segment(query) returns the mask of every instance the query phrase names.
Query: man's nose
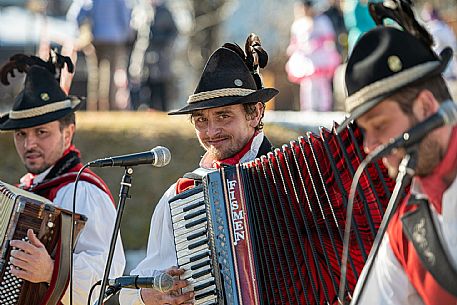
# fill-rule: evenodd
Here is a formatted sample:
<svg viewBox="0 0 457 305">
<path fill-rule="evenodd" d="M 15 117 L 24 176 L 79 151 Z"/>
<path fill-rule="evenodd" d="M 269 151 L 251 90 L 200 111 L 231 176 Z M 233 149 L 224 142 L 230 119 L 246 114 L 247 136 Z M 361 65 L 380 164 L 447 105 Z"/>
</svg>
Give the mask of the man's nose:
<svg viewBox="0 0 457 305">
<path fill-rule="evenodd" d="M 29 150 L 36 147 L 37 145 L 37 138 L 35 136 L 31 135 L 27 135 L 25 138 L 24 144 L 24 148 L 27 150 Z"/>
<path fill-rule="evenodd" d="M 218 123 L 213 120 L 208 120 L 207 130 L 207 134 L 210 138 L 211 137 L 215 136 L 220 133 L 220 127 Z"/>
<path fill-rule="evenodd" d="M 364 150 L 366 154 L 368 154 L 370 153 L 380 145 L 380 143 L 376 138 L 365 136 L 364 141 Z"/>
</svg>

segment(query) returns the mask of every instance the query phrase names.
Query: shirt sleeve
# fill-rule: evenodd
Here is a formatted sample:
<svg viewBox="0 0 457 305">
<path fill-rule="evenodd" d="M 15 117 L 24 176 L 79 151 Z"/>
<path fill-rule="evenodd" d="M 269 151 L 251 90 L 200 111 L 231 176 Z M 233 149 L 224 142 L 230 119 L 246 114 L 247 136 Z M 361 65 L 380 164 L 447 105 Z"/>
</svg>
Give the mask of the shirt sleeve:
<svg viewBox="0 0 457 305">
<path fill-rule="evenodd" d="M 113 204 L 108 195 L 96 186 L 87 182 L 82 181 L 78 183 L 76 198 L 76 212 L 84 215 L 88 218 L 86 223 L 78 238 L 73 257 L 73 305 L 86 305 L 88 302 L 88 295 L 92 285 L 103 278 L 105 268 L 116 216 L 116 211 Z M 120 235 L 117 238 L 116 246 L 109 277 L 112 278 L 118 277 L 123 275 L 125 264 L 125 258 Z M 74 182 L 58 190 L 54 203 L 59 206 L 70 211 L 72 210 Z M 69 290 L 68 288 L 61 302 L 65 305 L 70 304 L 70 299 Z M 97 299 L 99 295 L 99 289 L 95 289 L 92 295 L 90 303 L 94 303 Z"/>
<path fill-rule="evenodd" d="M 173 184 L 165 193 L 160 200 L 157 205 L 152 216 L 146 256 L 131 273 L 132 275 L 149 276 L 153 276 L 157 270 L 164 270 L 177 265 L 177 260 L 176 256 L 170 210 L 168 202 L 176 193 L 176 184 Z M 140 295 L 140 290 L 126 289 L 122 289 L 119 298 L 121 305 L 144 305 Z"/>
<path fill-rule="evenodd" d="M 382 241 L 377 255 L 361 296 L 360 296 L 358 304 L 383 305 L 393 305 L 397 304 L 410 305 L 423 305 L 423 302 L 414 288 L 409 281 L 405 272 L 395 256 L 390 246 L 389 237 L 386 233 Z M 359 282 L 356 289 L 360 288 L 361 283 Z"/>
</svg>

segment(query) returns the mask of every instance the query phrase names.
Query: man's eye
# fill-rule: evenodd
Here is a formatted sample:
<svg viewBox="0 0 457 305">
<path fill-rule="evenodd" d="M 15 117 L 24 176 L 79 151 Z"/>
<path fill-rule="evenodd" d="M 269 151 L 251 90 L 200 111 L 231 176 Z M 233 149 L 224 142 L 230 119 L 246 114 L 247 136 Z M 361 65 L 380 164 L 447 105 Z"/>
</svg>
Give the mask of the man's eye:
<svg viewBox="0 0 457 305">
<path fill-rule="evenodd" d="M 206 119 L 202 117 L 197 117 L 195 120 L 195 122 L 201 123 L 206 121 Z"/>
</svg>

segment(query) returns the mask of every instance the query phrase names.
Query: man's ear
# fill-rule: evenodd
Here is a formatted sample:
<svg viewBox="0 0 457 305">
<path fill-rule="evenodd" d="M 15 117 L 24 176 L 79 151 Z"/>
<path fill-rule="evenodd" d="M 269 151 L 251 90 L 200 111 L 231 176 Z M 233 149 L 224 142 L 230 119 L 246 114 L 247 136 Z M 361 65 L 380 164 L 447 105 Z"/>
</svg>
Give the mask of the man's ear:
<svg viewBox="0 0 457 305">
<path fill-rule="evenodd" d="M 438 111 L 440 104 L 436 99 L 431 91 L 424 89 L 418 95 L 415 100 L 413 104 L 413 112 L 418 120 L 422 121 Z"/>
<path fill-rule="evenodd" d="M 255 113 L 252 114 L 251 121 L 250 125 L 253 127 L 257 127 L 260 122 L 263 116 L 265 108 L 262 102 L 257 102 L 256 106 L 256 110 Z"/>
<path fill-rule="evenodd" d="M 64 127 L 63 132 L 65 147 L 66 148 L 67 148 L 71 145 L 73 137 L 75 130 L 75 124 L 69 124 L 68 126 Z"/>
</svg>

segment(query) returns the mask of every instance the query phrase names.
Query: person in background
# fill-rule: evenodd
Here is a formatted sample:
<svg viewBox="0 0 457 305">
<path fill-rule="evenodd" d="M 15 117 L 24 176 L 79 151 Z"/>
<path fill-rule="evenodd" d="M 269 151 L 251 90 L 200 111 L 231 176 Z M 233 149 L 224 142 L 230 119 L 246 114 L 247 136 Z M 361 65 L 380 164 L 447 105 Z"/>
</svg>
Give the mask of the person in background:
<svg viewBox="0 0 457 305">
<path fill-rule="evenodd" d="M 60 69 L 66 64 L 72 73 L 73 65 L 70 59 L 53 53 L 49 61 L 45 62 L 37 57 L 17 54 L 0 70 L 2 83 L 9 85 L 8 74 L 14 75 L 14 69 L 26 73 L 24 88 L 17 96 L 12 109 L 7 113 L 0 115 L 0 131 L 11 131 L 17 152 L 27 171 L 20 181 L 21 188 L 49 199 L 57 206 L 71 211 L 76 177 L 78 172 L 83 166 L 80 159 L 80 153 L 73 143 L 75 131 L 75 112 L 81 105 L 81 98 L 66 95 L 59 85 Z M 73 259 L 73 305 L 87 305 L 89 292 L 93 284 L 102 279 L 116 216 L 116 211 L 112 195 L 103 180 L 87 169 L 82 173 L 76 196 L 76 212 L 85 215 L 88 219 L 76 243 Z M 48 283 L 52 288 L 56 283 L 56 276 L 59 272 L 58 261 L 54 261 L 34 232 L 29 229 L 27 235 L 30 242 L 11 240 L 10 245 L 18 250 L 11 250 L 11 263 L 18 268 L 11 268 L 11 275 L 36 283 Z M 117 241 L 110 277 L 122 276 L 125 265 L 125 260 L 120 235 Z M 70 292 L 68 288 L 60 301 L 65 305 L 70 305 Z M 93 292 L 90 303 L 94 302 L 98 294 Z"/>
<path fill-rule="evenodd" d="M 442 51 L 444 48 L 449 47 L 453 49 L 454 55 L 452 59 L 443 74 L 444 78 L 447 80 L 457 81 L 457 60 L 456 56 L 457 48 L 457 41 L 456 36 L 451 27 L 442 19 L 438 10 L 429 2 L 425 2 L 422 9 L 421 13 L 421 17 L 424 21 L 427 29 L 433 37 L 434 41 L 433 50 L 438 53 Z"/>
<path fill-rule="evenodd" d="M 173 76 L 172 67 L 173 45 L 178 33 L 178 31 L 172 15 L 165 3 L 161 0 L 150 0 L 154 10 L 154 17 L 150 26 L 149 41 L 149 45 L 146 51 L 144 61 L 144 79 L 141 91 L 147 91 L 146 100 L 149 108 L 161 111 L 167 111 L 169 108 L 169 101 L 171 94 L 173 82 L 172 83 Z"/>
<path fill-rule="evenodd" d="M 256 35 L 252 34 L 247 39 L 246 54 L 238 45 L 227 43 L 213 53 L 207 62 L 196 90 L 188 99 L 188 105 L 177 111 L 168 114 L 175 115 L 189 114 L 200 143 L 206 152 L 200 162 L 200 168 L 180 179 L 168 189 L 158 203 L 152 217 L 146 257 L 131 273 L 146 276 L 154 275 L 157 270 L 166 270 L 171 275 L 176 276 L 184 274 L 184 270 L 170 267 L 178 265 L 170 212 L 169 199 L 201 183 L 202 176 L 212 169 L 227 165 L 231 165 L 252 160 L 271 151 L 273 147 L 264 134 L 262 120 L 266 103 L 278 93 L 277 89 L 263 87 L 258 70 L 267 64 L 268 56 L 261 46 L 260 41 Z M 120 300 L 122 305 L 191 304 L 195 295 L 193 291 L 180 294 L 179 289 L 189 285 L 185 280 L 176 280 L 174 290 L 167 294 L 151 289 L 142 289 L 137 291 L 129 289 L 121 291 Z"/>
<path fill-rule="evenodd" d="M 355 44 L 362 35 L 369 30 L 376 26 L 371 18 L 368 9 L 368 0 L 350 0 L 348 1 L 344 1 L 343 6 L 343 15 L 346 27 L 348 31 L 348 53 L 350 54 Z"/>
<path fill-rule="evenodd" d="M 344 21 L 343 13 L 341 9 L 341 0 L 329 0 L 329 4 L 328 8 L 323 13 L 329 18 L 332 23 L 333 27 L 336 37 L 336 46 L 339 53 L 342 58 L 346 58 L 347 48 L 347 43 L 348 35 Z"/>
<path fill-rule="evenodd" d="M 295 19 L 291 27 L 291 34 L 290 43 L 287 49 L 287 53 L 290 57 L 286 65 L 289 80 L 300 85 L 300 111 L 331 111 L 333 107 L 332 79 L 335 70 L 341 60 L 335 45 L 335 33 L 330 19 L 325 14 L 319 14 L 315 11 L 313 1 L 306 0 L 295 3 L 294 13 Z"/>
<path fill-rule="evenodd" d="M 96 96 L 98 106 L 98 110 L 117 110 L 129 108 L 129 96 L 127 80 L 127 68 L 128 56 L 126 48 L 127 43 L 131 34 L 130 21 L 130 9 L 127 4 L 126 0 L 113 0 L 108 3 L 102 0 L 74 0 L 67 14 L 67 18 L 76 22 L 82 31 L 91 32 L 84 35 L 90 37 L 91 42 L 95 49 L 96 60 L 93 64 L 88 66 L 89 82 L 93 82 L 96 84 L 88 84 L 89 91 L 94 90 L 96 92 L 87 92 Z"/>
<path fill-rule="evenodd" d="M 457 209 L 457 127 L 450 124 L 430 131 L 413 150 L 417 150 L 417 161 L 410 192 L 393 214 L 368 277 L 364 282 L 359 281 L 356 290 L 365 285 L 356 304 L 427 304 L 457 304 Z M 371 5 L 376 23 L 380 25 L 386 17 L 392 16 L 403 29 L 386 26 L 379 26 L 363 35 L 356 44 L 348 61 L 346 73 L 346 84 L 349 96 L 346 100 L 346 106 L 350 116 L 342 125 L 341 129 L 351 120 L 355 120 L 364 133 L 364 146 L 367 153 L 401 135 L 410 128 L 419 124 L 436 113 L 444 102 L 451 100 L 450 94 L 442 74 L 452 56 L 452 50 L 446 47 L 438 56 L 432 49 L 433 39 L 415 19 L 408 0 L 390 0 Z M 392 177 L 397 175 L 399 164 L 406 153 L 404 149 L 397 149 L 382 159 Z M 447 113 L 451 117 L 457 117 L 457 109 L 452 102 L 448 102 L 452 113 Z"/>
</svg>

